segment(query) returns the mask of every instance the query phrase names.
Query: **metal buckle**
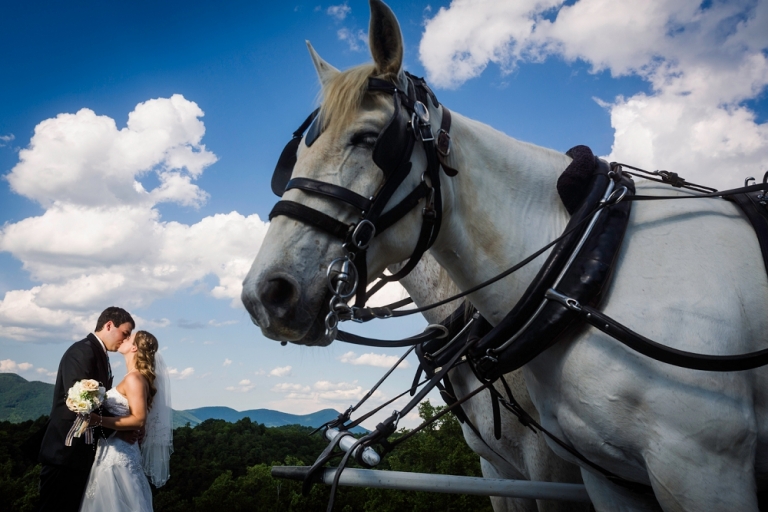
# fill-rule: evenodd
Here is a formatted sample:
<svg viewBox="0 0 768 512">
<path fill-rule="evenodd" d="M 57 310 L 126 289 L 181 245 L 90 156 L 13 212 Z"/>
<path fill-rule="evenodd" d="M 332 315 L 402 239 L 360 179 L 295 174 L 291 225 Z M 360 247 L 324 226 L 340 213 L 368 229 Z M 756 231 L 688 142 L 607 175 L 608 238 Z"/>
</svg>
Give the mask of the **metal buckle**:
<svg viewBox="0 0 768 512">
<path fill-rule="evenodd" d="M 436 147 L 438 152 L 444 157 L 448 157 L 451 151 L 452 140 L 449 133 L 445 130 L 441 129 L 438 134 Z"/>
<path fill-rule="evenodd" d="M 374 224 L 369 220 L 366 219 L 362 220 L 355 226 L 351 239 L 353 243 L 358 249 L 363 250 L 367 249 L 371 241 L 376 235 L 376 229 Z M 369 226 L 371 230 L 371 234 L 367 241 L 363 242 L 357 240 L 357 236 L 358 237 L 363 226 Z"/>
<path fill-rule="evenodd" d="M 422 142 L 434 141 L 434 137 L 429 120 L 429 112 L 425 105 L 419 101 L 414 102 L 414 111 L 411 117 L 410 123 L 414 133 Z"/>
</svg>

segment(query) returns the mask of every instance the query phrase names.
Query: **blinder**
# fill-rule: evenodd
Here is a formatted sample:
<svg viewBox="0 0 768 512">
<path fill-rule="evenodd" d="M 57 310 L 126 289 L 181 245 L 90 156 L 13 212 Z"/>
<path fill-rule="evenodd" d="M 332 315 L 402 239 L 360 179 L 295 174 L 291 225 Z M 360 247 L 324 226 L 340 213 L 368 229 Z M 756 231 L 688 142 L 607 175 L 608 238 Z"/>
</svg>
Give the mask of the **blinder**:
<svg viewBox="0 0 768 512">
<path fill-rule="evenodd" d="M 274 194 L 281 198 L 290 179 L 297 160 L 297 151 L 305 131 L 309 128 L 305 142 L 309 147 L 316 139 L 320 133 L 318 118 L 319 108 L 314 110 L 294 133 L 292 138 L 286 145 L 281 153 L 272 176 L 271 183 L 271 188 Z"/>
</svg>

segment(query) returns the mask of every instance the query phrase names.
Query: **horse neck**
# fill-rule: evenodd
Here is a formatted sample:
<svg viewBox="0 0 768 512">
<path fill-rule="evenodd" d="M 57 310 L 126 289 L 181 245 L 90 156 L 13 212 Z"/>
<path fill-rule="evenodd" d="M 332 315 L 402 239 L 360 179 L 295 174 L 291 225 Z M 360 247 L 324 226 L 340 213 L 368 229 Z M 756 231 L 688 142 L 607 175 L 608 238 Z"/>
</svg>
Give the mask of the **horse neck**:
<svg viewBox="0 0 768 512">
<path fill-rule="evenodd" d="M 479 122 L 454 114 L 451 131 L 452 143 L 452 165 L 460 171 L 456 177 L 444 179 L 444 216 L 440 234 L 431 251 L 439 263 L 447 269 L 452 280 L 464 291 L 500 273 L 542 247 L 561 234 L 569 218 L 556 192 L 557 178 L 570 162 L 570 157 L 554 151 L 518 141 Z M 501 319 L 522 294 L 546 258 L 546 253 L 510 277 L 469 296 L 472 302 L 493 324 Z"/>
</svg>

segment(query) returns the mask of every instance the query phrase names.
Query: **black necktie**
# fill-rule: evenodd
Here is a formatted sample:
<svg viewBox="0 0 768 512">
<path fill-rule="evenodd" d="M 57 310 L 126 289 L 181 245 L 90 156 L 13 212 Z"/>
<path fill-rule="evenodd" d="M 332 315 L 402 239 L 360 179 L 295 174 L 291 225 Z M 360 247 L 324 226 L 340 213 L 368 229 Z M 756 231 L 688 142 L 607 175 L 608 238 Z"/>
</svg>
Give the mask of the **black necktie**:
<svg viewBox="0 0 768 512">
<path fill-rule="evenodd" d="M 111 382 L 113 378 L 113 375 L 111 366 L 110 361 L 108 356 L 107 355 L 108 374 L 108 378 L 109 382 Z"/>
</svg>

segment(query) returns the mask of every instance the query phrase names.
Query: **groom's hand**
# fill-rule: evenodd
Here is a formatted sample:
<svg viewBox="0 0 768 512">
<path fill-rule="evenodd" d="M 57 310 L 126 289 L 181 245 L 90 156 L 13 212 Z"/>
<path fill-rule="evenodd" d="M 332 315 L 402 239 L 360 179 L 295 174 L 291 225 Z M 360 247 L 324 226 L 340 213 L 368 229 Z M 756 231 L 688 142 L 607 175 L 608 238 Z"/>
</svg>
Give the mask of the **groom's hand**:
<svg viewBox="0 0 768 512">
<path fill-rule="evenodd" d="M 122 439 L 127 442 L 131 444 L 135 443 L 141 439 L 143 439 L 143 434 L 139 434 L 140 430 L 134 430 L 130 431 L 118 431 L 116 434 Z"/>
</svg>

